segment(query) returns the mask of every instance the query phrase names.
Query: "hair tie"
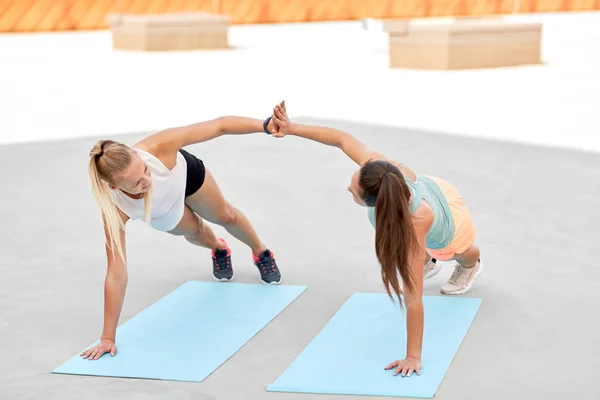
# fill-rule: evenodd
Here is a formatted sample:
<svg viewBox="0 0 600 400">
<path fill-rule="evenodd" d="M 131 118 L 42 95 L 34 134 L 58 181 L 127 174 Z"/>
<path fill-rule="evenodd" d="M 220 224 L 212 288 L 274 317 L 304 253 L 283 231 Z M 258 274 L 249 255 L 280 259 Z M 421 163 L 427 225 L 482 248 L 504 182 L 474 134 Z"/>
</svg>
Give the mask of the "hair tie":
<svg viewBox="0 0 600 400">
<path fill-rule="evenodd" d="M 100 145 L 100 151 L 97 156 L 99 158 L 103 156 L 104 154 L 104 150 L 105 152 L 104 146 L 106 145 L 106 141 L 104 142 Z"/>
</svg>

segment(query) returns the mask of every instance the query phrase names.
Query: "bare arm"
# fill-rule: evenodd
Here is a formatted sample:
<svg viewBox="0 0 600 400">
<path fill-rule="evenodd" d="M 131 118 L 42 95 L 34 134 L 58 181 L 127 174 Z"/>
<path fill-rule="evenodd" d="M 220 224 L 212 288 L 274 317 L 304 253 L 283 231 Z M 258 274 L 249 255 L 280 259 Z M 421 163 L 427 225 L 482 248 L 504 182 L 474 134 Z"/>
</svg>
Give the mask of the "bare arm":
<svg viewBox="0 0 600 400">
<path fill-rule="evenodd" d="M 385 155 L 370 148 L 353 136 L 341 130 L 333 128 L 320 126 L 307 125 L 290 122 L 285 107 L 285 103 L 283 102 L 274 108 L 273 118 L 275 122 L 277 132 L 273 135 L 277 137 L 282 137 L 286 135 L 292 135 L 315 141 L 330 146 L 336 147 L 343 151 L 352 161 L 361 166 L 371 160 L 386 160 L 397 166 L 406 175 L 415 181 L 416 177 L 414 172 L 405 166 L 398 162 L 388 159 Z"/>
<path fill-rule="evenodd" d="M 412 254 L 410 261 L 410 267 L 412 279 L 412 290 L 405 290 L 404 295 L 407 318 L 407 328 L 406 359 L 411 358 L 421 363 L 424 322 L 424 311 L 422 299 L 423 295 L 424 268 L 426 257 L 426 236 L 433 222 L 434 216 L 430 209 L 424 207 L 420 207 L 415 214 L 414 223 L 414 228 L 418 244 L 418 251 Z"/>
<path fill-rule="evenodd" d="M 420 375 L 424 324 L 424 310 L 422 301 L 423 293 L 423 289 L 424 267 L 426 255 L 426 238 L 427 232 L 433 222 L 433 215 L 429 209 L 425 208 L 419 208 L 415 216 L 416 222 L 414 226 L 418 244 L 418 251 L 412 254 L 410 261 L 410 272 L 412 279 L 412 289 L 408 288 L 409 285 L 404 285 L 404 296 L 407 320 L 406 331 L 407 329 L 406 356 L 404 359 L 395 361 L 388 365 L 386 369 L 395 369 L 394 375 L 402 374 L 404 376 L 409 376 L 414 372 Z"/>
<path fill-rule="evenodd" d="M 343 151 L 349 158 L 359 165 L 362 165 L 372 159 L 387 159 L 384 155 L 369 148 L 353 136 L 343 131 L 333 128 L 319 126 L 305 125 L 291 122 L 288 134 L 311 140 L 330 146 L 336 147 Z"/>
<path fill-rule="evenodd" d="M 96 360 L 106 353 L 110 353 L 113 357 L 116 353 L 116 331 L 124 300 L 128 278 L 126 265 L 125 236 L 125 232 L 120 229 L 120 238 L 122 245 L 124 256 L 124 260 L 119 256 L 118 252 L 113 253 L 108 244 L 110 241 L 107 227 L 105 223 L 104 228 L 106 239 L 105 249 L 107 258 L 107 270 L 104 288 L 104 323 L 100 343 L 84 351 L 80 354 L 83 358 L 91 360 Z M 124 226 L 129 218 L 118 209 L 118 211 Z"/>
<path fill-rule="evenodd" d="M 148 137 L 135 145 L 146 149 L 155 155 L 176 155 L 177 151 L 183 147 L 194 144 L 208 141 L 224 135 L 237 135 L 263 132 L 263 120 L 237 116 L 224 116 L 212 120 L 176 127 L 166 129 Z M 267 128 L 270 132 L 275 125 L 271 120 Z"/>
<path fill-rule="evenodd" d="M 419 244 L 419 253 L 413 255 L 410 265 L 413 279 L 413 290 L 405 292 L 404 296 L 407 315 L 407 358 L 413 358 L 420 361 L 421 359 L 424 324 L 424 312 L 422 299 L 423 293 L 424 267 L 426 255 L 425 242 L 428 228 L 430 224 L 425 225 L 415 226 L 415 232 L 417 236 Z"/>
<path fill-rule="evenodd" d="M 101 340 L 110 340 L 114 343 L 116 339 L 116 331 L 125 296 L 128 279 L 128 275 L 126 266 L 125 233 L 122 229 L 120 232 L 120 238 L 123 248 L 125 259 L 121 259 L 118 253 L 113 254 L 107 243 L 105 247 L 107 258 L 107 271 L 104 288 L 104 325 Z M 120 215 L 124 225 L 130 219 L 119 210 Z M 108 243 L 108 232 L 105 226 L 105 233 Z"/>
</svg>

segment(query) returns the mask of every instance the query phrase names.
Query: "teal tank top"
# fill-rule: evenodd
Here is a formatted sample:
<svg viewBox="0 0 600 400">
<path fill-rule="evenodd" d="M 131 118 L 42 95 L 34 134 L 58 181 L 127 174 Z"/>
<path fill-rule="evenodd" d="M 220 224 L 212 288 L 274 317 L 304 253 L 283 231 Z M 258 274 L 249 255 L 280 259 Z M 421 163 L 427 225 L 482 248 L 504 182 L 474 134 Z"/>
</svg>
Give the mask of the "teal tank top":
<svg viewBox="0 0 600 400">
<path fill-rule="evenodd" d="M 434 220 L 426 238 L 426 247 L 430 249 L 441 249 L 447 247 L 450 243 L 454 236 L 455 230 L 454 223 L 447 200 L 437 184 L 431 179 L 425 176 L 418 176 L 416 182 L 404 176 L 405 181 L 409 187 L 412 193 L 412 199 L 409 205 L 409 210 L 412 216 L 420 205 L 423 199 L 426 200 L 433 210 L 434 216 Z M 373 227 L 375 227 L 375 207 L 368 207 L 368 213 L 369 219 Z"/>
</svg>

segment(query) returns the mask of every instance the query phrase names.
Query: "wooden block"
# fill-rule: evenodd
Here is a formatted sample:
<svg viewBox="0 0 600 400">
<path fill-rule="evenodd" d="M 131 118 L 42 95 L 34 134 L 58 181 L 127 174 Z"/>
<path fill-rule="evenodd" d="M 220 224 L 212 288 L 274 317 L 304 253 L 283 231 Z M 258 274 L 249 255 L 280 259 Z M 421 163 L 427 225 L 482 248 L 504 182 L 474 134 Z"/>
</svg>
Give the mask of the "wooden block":
<svg viewBox="0 0 600 400">
<path fill-rule="evenodd" d="M 410 20 L 403 20 L 384 19 L 382 22 L 382 27 L 383 31 L 396 36 L 400 36 L 407 35 L 409 28 L 410 24 Z"/>
<path fill-rule="evenodd" d="M 502 67 L 535 64 L 541 64 L 541 47 L 542 25 L 537 23 L 510 23 L 498 18 L 483 18 L 479 19 L 463 19 L 438 23 L 409 24 L 405 30 L 399 29 L 389 31 L 390 68 L 443 69 L 461 69 Z"/>
<path fill-rule="evenodd" d="M 228 30 L 230 22 L 229 16 L 199 12 L 192 12 L 188 13 L 150 14 L 143 15 L 121 14 L 107 14 L 106 21 L 112 31 L 113 43 L 113 48 L 117 49 L 151 51 L 166 51 L 212 49 L 224 49 L 229 48 L 228 39 Z"/>
</svg>

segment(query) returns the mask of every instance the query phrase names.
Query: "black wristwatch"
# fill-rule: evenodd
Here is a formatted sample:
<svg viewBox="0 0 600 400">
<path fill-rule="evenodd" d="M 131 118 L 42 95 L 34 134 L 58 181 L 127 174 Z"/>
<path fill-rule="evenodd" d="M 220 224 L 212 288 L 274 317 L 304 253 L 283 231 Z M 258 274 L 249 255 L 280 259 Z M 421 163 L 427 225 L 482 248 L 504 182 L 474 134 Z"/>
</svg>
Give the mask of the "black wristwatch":
<svg viewBox="0 0 600 400">
<path fill-rule="evenodd" d="M 268 134 L 271 134 L 267 129 L 268 124 L 271 120 L 272 117 L 270 115 L 263 123 L 263 131 Z"/>
</svg>

